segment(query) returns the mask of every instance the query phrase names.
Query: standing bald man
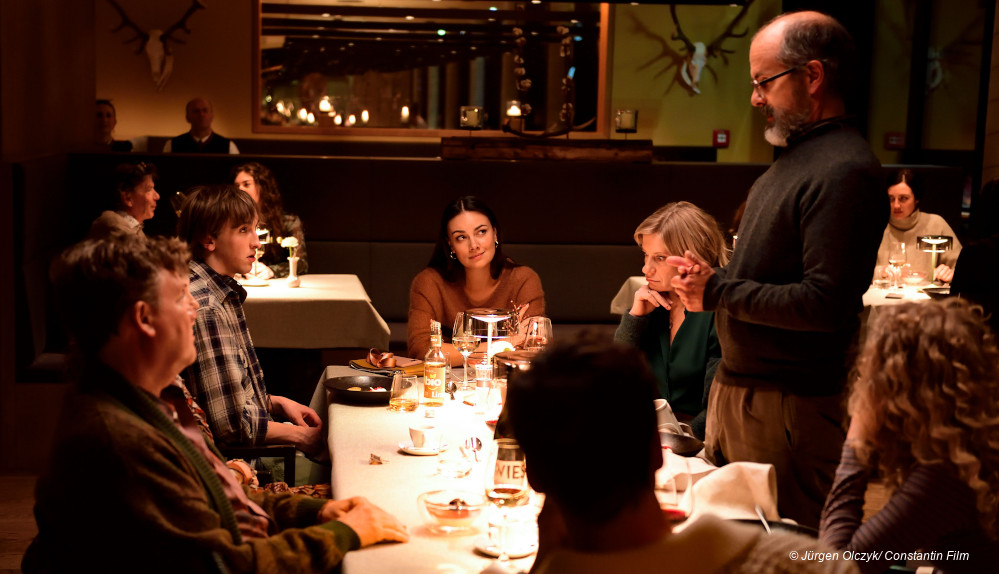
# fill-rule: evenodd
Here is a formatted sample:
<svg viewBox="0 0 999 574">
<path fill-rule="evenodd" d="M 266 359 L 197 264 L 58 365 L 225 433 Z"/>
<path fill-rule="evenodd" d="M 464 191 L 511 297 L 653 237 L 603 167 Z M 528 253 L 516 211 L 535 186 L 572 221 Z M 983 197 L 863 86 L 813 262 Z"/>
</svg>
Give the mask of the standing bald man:
<svg viewBox="0 0 999 574">
<path fill-rule="evenodd" d="M 718 462 L 751 461 L 775 464 L 777 471 L 780 514 L 815 527 L 833 479 L 843 439 L 841 396 L 854 355 L 863 294 L 867 288 L 887 216 L 883 196 L 883 178 L 880 165 L 862 136 L 849 125 L 844 99 L 855 56 L 852 39 L 844 27 L 832 18 L 814 11 L 784 14 L 767 23 L 753 38 L 749 56 L 753 88 L 750 102 L 766 116 L 765 137 L 772 145 L 785 148 L 779 158 L 752 186 L 738 235 L 740 240 L 728 267 L 714 270 L 690 253 L 669 260 L 680 272 L 672 283 L 689 311 L 714 310 L 723 357 L 709 399 L 706 438 L 708 453 Z"/>
<path fill-rule="evenodd" d="M 213 106 L 207 99 L 198 97 L 189 101 L 186 106 L 186 120 L 191 126 L 190 131 L 173 138 L 164 145 L 163 153 L 206 153 L 239 154 L 239 150 L 233 141 L 219 134 L 213 132 L 212 127 L 214 116 Z"/>
</svg>

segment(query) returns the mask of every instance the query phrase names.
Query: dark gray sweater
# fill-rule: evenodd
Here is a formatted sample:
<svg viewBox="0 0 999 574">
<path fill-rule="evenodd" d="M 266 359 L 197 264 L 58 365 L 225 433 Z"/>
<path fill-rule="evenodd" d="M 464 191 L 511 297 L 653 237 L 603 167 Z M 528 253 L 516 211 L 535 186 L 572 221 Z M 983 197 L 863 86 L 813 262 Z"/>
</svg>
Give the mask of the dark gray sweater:
<svg viewBox="0 0 999 574">
<path fill-rule="evenodd" d="M 880 164 L 858 132 L 837 121 L 821 123 L 792 140 L 776 162 L 752 185 L 732 261 L 708 281 L 704 296 L 705 310 L 715 310 L 723 360 L 718 372 L 719 381 L 732 385 L 777 387 L 802 395 L 830 395 L 840 392 L 853 358 L 853 341 L 860 323 L 858 318 L 889 212 L 884 199 L 884 181 Z"/>
</svg>

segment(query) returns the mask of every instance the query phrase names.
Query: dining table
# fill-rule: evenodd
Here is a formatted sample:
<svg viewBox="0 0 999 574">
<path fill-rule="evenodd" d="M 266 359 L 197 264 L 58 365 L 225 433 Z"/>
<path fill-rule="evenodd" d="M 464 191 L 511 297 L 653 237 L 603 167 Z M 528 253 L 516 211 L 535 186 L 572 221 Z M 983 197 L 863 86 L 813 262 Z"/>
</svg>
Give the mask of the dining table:
<svg viewBox="0 0 999 574">
<path fill-rule="evenodd" d="M 339 348 L 388 348 L 390 333 L 388 325 L 375 308 L 358 277 L 351 274 L 306 274 L 300 276 L 300 287 L 290 287 L 286 279 L 272 279 L 259 283 L 243 282 L 247 295 L 243 308 L 249 330 L 252 334 L 255 347 L 267 348 L 316 349 Z"/>
<path fill-rule="evenodd" d="M 493 442 L 493 433 L 482 412 L 460 400 L 445 400 L 444 406 L 431 409 L 421 405 L 414 412 L 389 412 L 387 404 L 353 404 L 340 401 L 336 393 L 325 388 L 325 381 L 338 377 L 367 374 L 345 366 L 334 365 L 326 367 L 310 404 L 325 420 L 332 467 L 331 484 L 334 499 L 361 495 L 401 520 L 407 527 L 411 539 L 405 543 L 384 543 L 346 553 L 342 565 L 343 572 L 349 574 L 359 573 L 472 574 L 480 572 L 496 559 L 476 552 L 476 544 L 488 535 L 487 518 L 480 519 L 477 529 L 466 533 L 438 534 L 431 531 L 421 514 L 417 499 L 421 493 L 441 489 L 452 489 L 485 494 L 484 475 L 488 449 Z M 402 445 L 410 439 L 409 426 L 431 424 L 442 430 L 446 450 L 435 456 L 413 456 L 402 452 Z M 466 456 L 472 467 L 470 474 L 462 478 L 446 478 L 438 474 L 438 464 L 443 457 L 453 459 Z M 476 462 L 473 451 L 462 452 L 461 447 L 470 436 L 478 438 L 483 447 Z M 510 561 L 514 570 L 528 571 L 535 557 L 531 555 Z M 383 464 L 372 464 L 373 455 L 381 460 Z M 460 376 L 461 370 L 456 368 L 453 376 Z M 529 505 L 522 510 L 531 512 Z"/>
</svg>

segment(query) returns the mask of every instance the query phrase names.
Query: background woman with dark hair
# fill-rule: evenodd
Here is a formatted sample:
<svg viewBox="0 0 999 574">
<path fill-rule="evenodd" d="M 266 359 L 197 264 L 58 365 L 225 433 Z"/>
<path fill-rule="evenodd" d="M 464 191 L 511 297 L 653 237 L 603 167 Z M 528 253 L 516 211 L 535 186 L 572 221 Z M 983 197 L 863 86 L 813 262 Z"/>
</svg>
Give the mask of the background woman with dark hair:
<svg viewBox="0 0 999 574">
<path fill-rule="evenodd" d="M 839 549 L 865 553 L 879 551 L 903 554 L 919 550 L 937 557 L 929 559 L 940 572 L 993 572 L 999 559 L 999 448 L 999 350 L 978 309 L 957 298 L 886 307 L 870 333 L 857 364 L 858 376 L 849 398 L 851 421 L 835 480 L 822 513 L 820 539 Z M 877 470 L 883 477 L 892 495 L 881 510 L 862 524 L 864 496 L 868 481 Z M 884 556 L 857 562 L 863 572 L 885 572 L 891 561 Z"/>
<path fill-rule="evenodd" d="M 907 263 L 913 271 L 924 272 L 929 280 L 935 278 L 945 282 L 951 281 L 954 271 L 954 267 L 961 250 L 961 245 L 955 233 L 943 218 L 938 215 L 919 211 L 918 206 L 923 196 L 924 190 L 921 182 L 910 169 L 902 169 L 891 181 L 888 191 L 891 212 L 878 253 L 877 265 L 882 275 L 886 277 L 890 247 L 893 242 L 904 242 L 906 246 Z M 925 235 L 947 235 L 953 238 L 952 249 L 941 254 L 937 268 L 931 269 L 931 254 L 919 250 L 917 245 L 918 237 Z"/>
<path fill-rule="evenodd" d="M 449 330 L 457 313 L 474 307 L 517 308 L 527 307 L 521 317 L 539 316 L 545 313 L 544 295 L 539 277 L 532 269 L 518 264 L 503 255 L 496 218 L 488 206 L 474 196 L 465 196 L 448 205 L 443 211 L 438 237 L 428 266 L 415 277 L 411 286 L 408 319 L 408 352 L 411 357 L 422 358 L 429 348 L 430 320 L 440 321 L 445 331 Z M 461 364 L 462 356 L 449 344 L 445 344 L 443 350 L 450 353 L 451 364 Z"/>
<path fill-rule="evenodd" d="M 144 162 L 137 164 L 121 164 L 115 169 L 114 176 L 115 184 L 113 198 L 113 209 L 105 211 L 92 223 L 88 238 L 105 238 L 113 232 L 125 232 L 142 234 L 143 222 L 153 217 L 157 202 L 160 197 L 155 188 L 156 169 L 154 164 Z"/>
<path fill-rule="evenodd" d="M 258 278 L 263 279 L 286 277 L 289 273 L 288 250 L 279 245 L 278 238 L 295 237 L 298 241 L 296 255 L 299 259 L 296 271 L 300 275 L 308 272 L 308 266 L 306 255 L 305 240 L 301 221 L 298 216 L 284 212 L 282 199 L 275 179 L 268 167 L 256 162 L 251 162 L 236 167 L 233 171 L 234 182 L 242 190 L 249 194 L 257 204 L 259 213 L 259 226 L 269 229 L 272 242 L 263 246 L 264 253 L 260 259 Z"/>
</svg>

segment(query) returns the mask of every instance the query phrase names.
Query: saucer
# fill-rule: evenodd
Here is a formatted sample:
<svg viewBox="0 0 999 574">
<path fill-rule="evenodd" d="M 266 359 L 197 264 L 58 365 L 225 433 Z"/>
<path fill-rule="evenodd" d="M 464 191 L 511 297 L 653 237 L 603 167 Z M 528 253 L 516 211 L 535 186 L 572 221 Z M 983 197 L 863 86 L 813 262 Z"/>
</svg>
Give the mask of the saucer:
<svg viewBox="0 0 999 574">
<path fill-rule="evenodd" d="M 434 456 L 446 450 L 449 446 L 446 442 L 442 443 L 439 449 L 429 448 L 420 448 L 414 447 L 412 441 L 403 441 L 398 444 L 401 451 L 407 454 L 419 456 Z"/>
<path fill-rule="evenodd" d="M 480 553 L 490 557 L 496 558 L 500 555 L 499 550 L 496 546 L 492 545 L 488 536 L 481 536 L 475 540 L 475 549 Z M 507 556 L 512 559 L 517 559 L 525 557 L 537 552 L 538 548 L 537 542 L 533 542 L 519 547 L 511 547 L 507 549 Z"/>
</svg>

